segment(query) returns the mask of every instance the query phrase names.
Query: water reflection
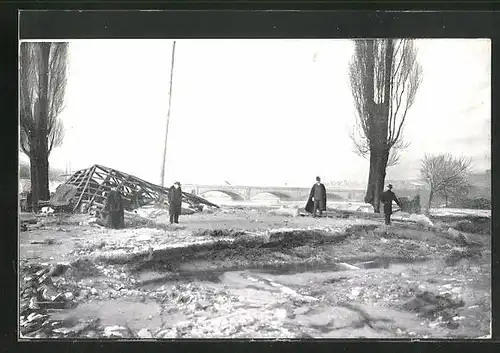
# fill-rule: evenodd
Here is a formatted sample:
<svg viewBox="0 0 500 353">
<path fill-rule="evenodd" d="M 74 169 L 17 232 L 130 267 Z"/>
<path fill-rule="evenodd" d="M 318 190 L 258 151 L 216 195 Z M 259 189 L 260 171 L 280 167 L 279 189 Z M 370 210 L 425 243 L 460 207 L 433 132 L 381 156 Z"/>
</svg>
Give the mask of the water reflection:
<svg viewBox="0 0 500 353">
<path fill-rule="evenodd" d="M 268 193 L 262 193 L 255 196 L 249 200 L 233 200 L 230 196 L 220 192 L 208 192 L 200 196 L 210 201 L 221 206 L 232 206 L 255 207 L 263 206 L 276 207 L 301 208 L 305 206 L 307 200 L 283 200 L 276 196 Z M 334 208 L 342 210 L 348 210 L 369 212 L 373 212 L 372 206 L 362 202 L 344 200 L 346 201 L 327 201 L 327 206 L 330 208 Z"/>
</svg>

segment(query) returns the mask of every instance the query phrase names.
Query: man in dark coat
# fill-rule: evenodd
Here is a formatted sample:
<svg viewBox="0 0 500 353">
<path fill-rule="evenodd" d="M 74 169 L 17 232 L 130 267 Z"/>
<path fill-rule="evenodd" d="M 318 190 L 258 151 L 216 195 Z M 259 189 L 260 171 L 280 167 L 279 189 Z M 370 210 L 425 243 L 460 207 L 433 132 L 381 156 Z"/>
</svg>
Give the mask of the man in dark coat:
<svg viewBox="0 0 500 353">
<path fill-rule="evenodd" d="M 117 229 L 124 227 L 124 208 L 122 196 L 116 187 L 113 187 L 107 195 L 106 203 L 105 204 L 104 211 L 107 216 L 107 223 L 110 228 Z"/>
<path fill-rule="evenodd" d="M 390 226 L 391 222 L 392 206 L 392 202 L 395 201 L 397 205 L 401 208 L 401 206 L 400 202 L 392 190 L 393 187 L 392 184 L 389 184 L 386 191 L 382 193 L 381 198 L 381 202 L 383 203 L 383 207 L 385 218 L 385 224 Z"/>
<path fill-rule="evenodd" d="M 326 211 L 326 199 L 327 199 L 325 186 L 321 182 L 320 176 L 316 177 L 316 182 L 311 189 L 308 201 L 305 208 L 306 211 L 313 214 L 313 217 L 316 217 L 316 213 L 318 210 L 321 218 L 323 211 Z"/>
<path fill-rule="evenodd" d="M 181 212 L 182 204 L 182 193 L 181 186 L 179 182 L 175 182 L 173 186 L 170 187 L 169 192 L 169 208 L 170 222 L 171 224 L 175 223 L 178 224 L 179 216 Z"/>
</svg>

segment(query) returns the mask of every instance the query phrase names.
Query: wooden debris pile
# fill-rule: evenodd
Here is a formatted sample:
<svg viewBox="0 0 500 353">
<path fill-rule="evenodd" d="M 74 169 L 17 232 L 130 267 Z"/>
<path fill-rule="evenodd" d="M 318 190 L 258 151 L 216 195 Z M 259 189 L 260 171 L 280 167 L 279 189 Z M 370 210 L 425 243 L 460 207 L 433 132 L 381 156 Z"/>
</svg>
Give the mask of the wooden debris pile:
<svg viewBox="0 0 500 353">
<path fill-rule="evenodd" d="M 23 266 L 21 273 L 20 300 L 20 326 L 22 335 L 28 337 L 45 336 L 55 328 L 57 328 L 58 324 L 49 319 L 48 311 L 73 307 L 76 305 L 73 293 L 60 291 L 54 284 L 51 277 L 58 275 L 61 270 L 61 266 L 56 266 L 52 268 L 36 265 Z"/>
<path fill-rule="evenodd" d="M 163 204 L 168 202 L 169 189 L 164 187 L 153 184 L 131 175 L 106 167 L 99 165 L 94 165 L 92 167 L 75 172 L 64 184 L 60 185 L 52 197 L 50 203 L 53 207 L 69 209 L 74 212 L 78 210 L 83 213 L 87 213 L 92 209 L 99 211 L 103 209 L 107 193 L 114 187 L 118 188 L 123 197 L 125 205 L 125 209 L 130 211 L 154 202 Z M 200 197 L 187 193 L 183 192 L 183 202 L 188 204 L 192 208 L 201 210 L 204 205 L 218 208 L 220 207 Z"/>
<path fill-rule="evenodd" d="M 400 197 L 399 199 L 401 206 L 401 211 L 404 212 L 415 214 L 421 214 L 420 195 L 416 194 L 411 200 L 407 197 Z"/>
</svg>

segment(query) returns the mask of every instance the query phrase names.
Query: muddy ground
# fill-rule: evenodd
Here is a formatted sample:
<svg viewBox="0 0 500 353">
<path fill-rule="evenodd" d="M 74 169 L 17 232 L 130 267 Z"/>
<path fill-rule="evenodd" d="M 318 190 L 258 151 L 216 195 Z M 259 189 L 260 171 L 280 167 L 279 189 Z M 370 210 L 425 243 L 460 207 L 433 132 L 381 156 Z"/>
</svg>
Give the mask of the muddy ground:
<svg viewBox="0 0 500 353">
<path fill-rule="evenodd" d="M 42 223 L 20 232 L 20 335 L 25 338 L 358 338 L 474 338 L 490 336 L 491 265 L 490 234 L 484 227 L 468 227 L 475 232 L 453 237 L 447 230 L 457 219 L 435 220 L 439 227 L 430 228 L 409 222 L 396 221 L 391 227 L 383 226 L 381 219 L 292 217 L 272 215 L 266 210 L 228 208 L 209 214 L 197 214 L 181 217 L 181 226 L 165 226 L 166 216 L 157 217 L 152 225 L 142 226 L 129 222 L 125 230 L 110 230 L 91 223 L 87 215 L 58 215 L 44 218 Z"/>
</svg>

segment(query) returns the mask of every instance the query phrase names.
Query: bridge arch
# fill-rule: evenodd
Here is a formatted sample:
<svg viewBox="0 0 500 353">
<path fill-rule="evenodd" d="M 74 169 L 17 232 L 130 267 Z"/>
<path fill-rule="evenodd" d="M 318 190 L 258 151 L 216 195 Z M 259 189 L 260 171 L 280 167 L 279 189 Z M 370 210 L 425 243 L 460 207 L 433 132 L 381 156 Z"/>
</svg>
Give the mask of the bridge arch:
<svg viewBox="0 0 500 353">
<path fill-rule="evenodd" d="M 269 191 L 265 190 L 267 191 L 258 191 L 250 197 L 253 199 L 260 195 L 266 195 L 266 194 L 275 196 L 276 197 L 281 200 L 290 200 L 292 197 L 288 194 L 283 192 L 277 191 Z"/>
<path fill-rule="evenodd" d="M 232 200 L 239 201 L 243 201 L 244 199 L 244 197 L 239 194 L 238 193 L 226 190 L 212 189 L 214 190 L 205 190 L 199 194 L 202 196 L 208 193 L 215 192 L 221 193 L 226 195 L 230 196 Z"/>
</svg>

